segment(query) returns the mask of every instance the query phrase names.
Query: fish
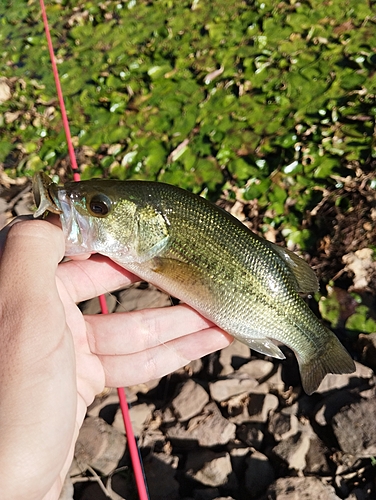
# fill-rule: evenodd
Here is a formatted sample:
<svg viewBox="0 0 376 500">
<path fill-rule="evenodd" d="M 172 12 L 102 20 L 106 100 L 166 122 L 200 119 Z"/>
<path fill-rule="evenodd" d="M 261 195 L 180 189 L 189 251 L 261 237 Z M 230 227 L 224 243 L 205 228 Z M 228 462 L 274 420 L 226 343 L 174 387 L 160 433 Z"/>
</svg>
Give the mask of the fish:
<svg viewBox="0 0 376 500">
<path fill-rule="evenodd" d="M 68 182 L 61 186 L 55 183 L 45 174 L 39 172 L 33 180 L 33 190 L 37 209 L 34 216 L 42 216 L 48 212 L 59 214 L 66 243 L 66 256 L 90 252 L 102 254 L 121 266 L 187 304 L 225 331 L 257 352 L 280 359 L 286 358 L 274 341 L 284 344 L 294 352 L 298 362 L 303 388 L 307 394 L 313 394 L 328 373 L 352 373 L 355 369 L 354 362 L 334 333 L 324 326 L 304 301 L 302 295 L 318 291 L 318 281 L 314 272 L 306 262 L 294 253 L 257 235 L 229 213 L 200 196 L 175 186 L 155 181 L 93 179 L 88 181 Z"/>
</svg>

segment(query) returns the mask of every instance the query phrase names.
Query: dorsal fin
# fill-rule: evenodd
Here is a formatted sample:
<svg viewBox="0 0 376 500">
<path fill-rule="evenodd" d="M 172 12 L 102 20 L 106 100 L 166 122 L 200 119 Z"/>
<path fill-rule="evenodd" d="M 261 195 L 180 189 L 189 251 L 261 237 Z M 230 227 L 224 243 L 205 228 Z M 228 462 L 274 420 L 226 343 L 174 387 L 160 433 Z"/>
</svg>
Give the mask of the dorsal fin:
<svg viewBox="0 0 376 500">
<path fill-rule="evenodd" d="M 313 293 L 319 290 L 319 285 L 317 276 L 308 264 L 301 258 L 289 250 L 273 243 L 270 243 L 279 256 L 281 257 L 293 275 L 295 279 L 298 291 L 304 293 Z"/>
</svg>

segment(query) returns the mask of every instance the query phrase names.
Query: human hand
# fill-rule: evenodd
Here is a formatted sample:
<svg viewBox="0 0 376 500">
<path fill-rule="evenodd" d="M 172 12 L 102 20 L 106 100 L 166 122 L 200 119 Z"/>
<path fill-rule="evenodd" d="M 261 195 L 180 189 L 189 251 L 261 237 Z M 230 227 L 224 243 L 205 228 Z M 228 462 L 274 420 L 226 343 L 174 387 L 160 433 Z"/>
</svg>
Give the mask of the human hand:
<svg viewBox="0 0 376 500">
<path fill-rule="evenodd" d="M 135 276 L 103 257 L 96 255 L 59 264 L 64 254 L 64 240 L 61 230 L 48 222 L 35 220 L 15 224 L 7 234 L 7 229 L 0 233 L 0 453 L 1 487 L 4 498 L 21 499 L 57 499 L 73 456 L 75 443 L 88 406 L 106 386 L 116 387 L 132 385 L 160 377 L 204 355 L 228 345 L 232 338 L 188 307 L 184 305 L 161 309 L 155 309 L 107 315 L 83 316 L 76 304 L 110 290 L 115 290 L 137 280 Z"/>
</svg>

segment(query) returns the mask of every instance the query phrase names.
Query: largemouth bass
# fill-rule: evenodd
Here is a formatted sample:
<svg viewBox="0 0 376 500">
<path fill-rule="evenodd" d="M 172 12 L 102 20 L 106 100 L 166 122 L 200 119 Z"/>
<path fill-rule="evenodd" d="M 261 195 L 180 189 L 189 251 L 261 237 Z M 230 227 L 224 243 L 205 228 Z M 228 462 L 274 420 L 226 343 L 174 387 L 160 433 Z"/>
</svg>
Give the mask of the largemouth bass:
<svg viewBox="0 0 376 500">
<path fill-rule="evenodd" d="M 285 356 L 272 339 L 282 342 L 294 351 L 298 361 L 304 390 L 309 394 L 315 391 L 327 373 L 350 373 L 354 371 L 354 362 L 334 334 L 321 324 L 302 298 L 299 293 L 312 293 L 318 289 L 317 277 L 306 262 L 293 253 L 256 235 L 234 217 L 201 197 L 174 186 L 158 182 L 98 180 L 70 182 L 60 187 L 44 174 L 38 174 L 34 180 L 34 194 L 38 208 L 34 216 L 41 216 L 47 211 L 58 213 L 66 240 L 66 255 L 95 252 L 105 255 L 121 266 L 183 301 L 239 340 L 260 353 L 281 359 Z"/>
</svg>

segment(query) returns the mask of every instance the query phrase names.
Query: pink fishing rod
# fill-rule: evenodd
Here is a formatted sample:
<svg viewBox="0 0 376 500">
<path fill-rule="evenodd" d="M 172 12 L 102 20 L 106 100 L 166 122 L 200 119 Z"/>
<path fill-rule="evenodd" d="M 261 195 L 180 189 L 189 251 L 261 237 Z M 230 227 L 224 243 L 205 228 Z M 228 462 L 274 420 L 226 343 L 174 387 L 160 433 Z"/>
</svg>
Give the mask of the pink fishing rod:
<svg viewBox="0 0 376 500">
<path fill-rule="evenodd" d="M 80 176 L 71 137 L 69 123 L 67 115 L 61 86 L 55 57 L 48 22 L 44 0 L 40 0 L 40 4 L 44 26 L 53 72 L 57 92 L 68 149 L 74 181 L 80 181 Z M 125 428 L 129 450 L 139 497 L 140 500 L 149 500 L 145 478 L 142 467 L 139 453 L 130 418 L 128 405 L 124 388 L 118 388 L 117 390 Z M 102 294 L 99 298 L 102 314 L 108 314 L 107 304 L 104 296 Z"/>
</svg>

